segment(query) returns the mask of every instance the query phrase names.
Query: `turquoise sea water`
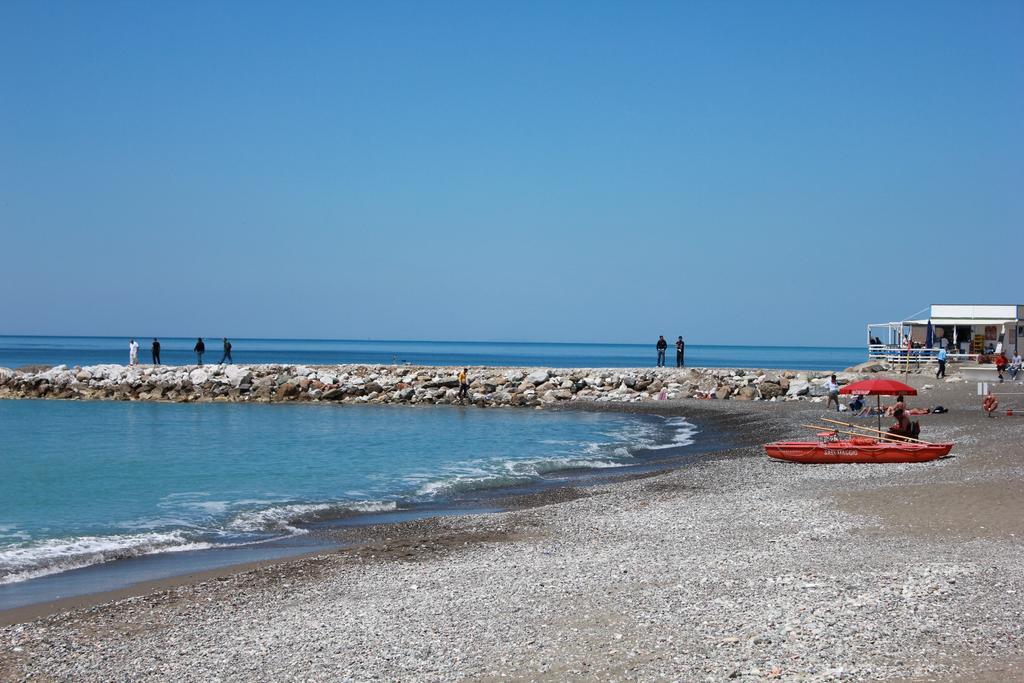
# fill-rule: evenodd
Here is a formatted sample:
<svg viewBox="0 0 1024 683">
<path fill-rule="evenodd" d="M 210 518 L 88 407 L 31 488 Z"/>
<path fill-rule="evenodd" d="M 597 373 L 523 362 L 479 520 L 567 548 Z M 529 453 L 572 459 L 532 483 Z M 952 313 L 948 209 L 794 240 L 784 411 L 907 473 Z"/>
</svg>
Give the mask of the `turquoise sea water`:
<svg viewBox="0 0 1024 683">
<path fill-rule="evenodd" d="M 426 365 L 540 366 L 559 367 L 642 367 L 656 365 L 655 337 L 647 344 L 609 344 L 332 340 L 233 339 L 233 359 L 237 363 L 325 364 L 354 363 L 406 363 Z M 727 367 L 841 370 L 866 360 L 866 349 L 861 347 L 736 346 L 686 344 L 685 363 L 692 367 Z M 127 364 L 128 339 L 119 337 L 56 337 L 0 336 L 0 367 L 17 367 L 30 364 L 81 366 L 108 363 Z M 163 363 L 188 364 L 196 362 L 192 350 L 196 338 L 161 338 Z M 204 359 L 207 363 L 217 362 L 222 356 L 220 337 L 205 337 L 207 352 Z M 149 363 L 151 337 L 139 337 L 141 362 Z M 675 364 L 674 337 L 669 336 L 668 365 Z"/>
<path fill-rule="evenodd" d="M 303 535 L 316 524 L 370 512 L 407 509 L 449 501 L 473 499 L 494 488 L 559 481 L 573 471 L 610 471 L 685 451 L 696 431 L 686 420 L 599 413 L 436 407 L 128 403 L 130 402 L 0 401 L 0 587 L 113 560 L 147 555 L 249 545 Z"/>
</svg>

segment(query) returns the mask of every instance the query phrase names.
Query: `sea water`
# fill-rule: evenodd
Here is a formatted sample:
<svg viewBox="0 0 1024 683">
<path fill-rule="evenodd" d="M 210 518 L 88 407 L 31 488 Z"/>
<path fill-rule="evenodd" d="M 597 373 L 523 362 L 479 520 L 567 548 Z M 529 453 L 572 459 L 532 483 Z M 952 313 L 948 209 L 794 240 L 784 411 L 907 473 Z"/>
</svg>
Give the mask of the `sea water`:
<svg viewBox="0 0 1024 683">
<path fill-rule="evenodd" d="M 138 556 L 264 544 L 277 539 L 300 536 L 319 522 L 378 511 L 397 510 L 473 497 L 498 488 L 556 481 L 574 472 L 627 468 L 666 453 L 676 453 L 692 442 L 696 428 L 683 419 L 575 411 L 545 411 L 451 407 L 351 406 L 274 404 L 192 404 L 18 400 L 0 402 L 0 587 L 80 568 Z"/>
<path fill-rule="evenodd" d="M 494 342 L 348 340 L 233 339 L 232 357 L 235 363 L 326 364 L 357 363 L 380 364 L 580 367 L 652 367 L 656 362 L 655 339 L 647 344 L 520 343 Z M 685 363 L 691 367 L 780 368 L 798 370 L 840 370 L 866 361 L 866 347 L 755 346 L 686 344 Z M 129 339 L 118 337 L 58 337 L 0 336 L 0 367 L 14 368 L 31 364 L 63 365 L 127 364 Z M 163 362 L 169 364 L 191 364 L 196 360 L 193 348 L 196 338 L 161 338 Z M 220 338 L 206 337 L 205 363 L 215 363 L 223 357 Z M 150 338 L 139 338 L 141 363 L 150 363 Z M 675 365 L 674 339 L 669 337 L 668 365 Z"/>
</svg>

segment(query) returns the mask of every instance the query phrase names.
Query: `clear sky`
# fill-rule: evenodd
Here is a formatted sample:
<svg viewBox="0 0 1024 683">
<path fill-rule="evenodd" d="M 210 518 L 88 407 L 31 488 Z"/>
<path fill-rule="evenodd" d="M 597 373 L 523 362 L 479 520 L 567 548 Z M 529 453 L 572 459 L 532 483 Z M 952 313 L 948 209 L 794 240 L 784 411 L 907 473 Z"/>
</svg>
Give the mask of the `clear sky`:
<svg viewBox="0 0 1024 683">
<path fill-rule="evenodd" d="M 1024 289 L 1024 3 L 1020 2 L 344 2 L 68 2 L 4 0 L 0 16 L 0 334 L 74 334 L 646 342 L 662 334 L 696 343 L 861 344 L 865 324 L 910 315 L 931 303 L 1023 303 Z"/>
</svg>

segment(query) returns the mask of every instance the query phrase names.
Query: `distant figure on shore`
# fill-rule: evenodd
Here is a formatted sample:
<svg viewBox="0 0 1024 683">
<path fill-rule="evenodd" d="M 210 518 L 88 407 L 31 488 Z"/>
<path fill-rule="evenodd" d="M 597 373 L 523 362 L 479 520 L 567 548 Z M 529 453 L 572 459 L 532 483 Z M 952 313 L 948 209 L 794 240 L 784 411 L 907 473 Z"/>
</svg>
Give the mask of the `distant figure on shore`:
<svg viewBox="0 0 1024 683">
<path fill-rule="evenodd" d="M 667 342 L 662 334 L 660 336 L 656 345 L 657 353 L 657 367 L 664 367 L 667 347 Z"/>
<path fill-rule="evenodd" d="M 129 344 L 129 366 L 135 366 L 139 364 L 138 357 L 139 344 L 137 342 L 133 337 Z"/>
<path fill-rule="evenodd" d="M 938 370 L 936 374 L 936 379 L 943 378 L 946 376 L 946 368 L 947 354 L 946 347 L 942 346 L 937 354 Z"/>
<path fill-rule="evenodd" d="M 161 345 L 157 338 L 153 338 L 151 348 L 152 360 L 154 365 L 160 365 L 161 363 L 160 357 Z"/>
<path fill-rule="evenodd" d="M 468 391 L 469 387 L 468 378 L 468 368 L 464 368 L 458 375 L 459 387 L 458 398 L 461 400 L 468 398 Z"/>
<path fill-rule="evenodd" d="M 1011 380 L 1016 380 L 1017 376 L 1020 372 L 1022 368 L 1022 358 L 1018 350 L 1013 356 L 1008 369 L 1010 374 Z"/>
<path fill-rule="evenodd" d="M 234 363 L 231 355 L 232 344 L 227 338 L 223 338 L 223 355 L 220 364 L 229 363 Z"/>
<path fill-rule="evenodd" d="M 205 343 L 201 337 L 197 338 L 197 342 L 194 347 L 194 351 L 197 356 L 197 363 L 199 366 L 203 366 L 202 357 L 205 351 Z"/>
<path fill-rule="evenodd" d="M 839 384 L 838 386 L 836 375 L 832 374 L 826 384 L 826 388 L 828 393 L 828 398 L 826 408 L 827 409 L 831 406 L 833 402 L 835 403 L 837 412 L 840 411 L 839 392 Z"/>
<path fill-rule="evenodd" d="M 676 367 L 680 368 L 684 366 L 684 359 L 685 343 L 682 337 L 680 335 L 676 341 L 675 345 L 676 349 Z"/>
</svg>

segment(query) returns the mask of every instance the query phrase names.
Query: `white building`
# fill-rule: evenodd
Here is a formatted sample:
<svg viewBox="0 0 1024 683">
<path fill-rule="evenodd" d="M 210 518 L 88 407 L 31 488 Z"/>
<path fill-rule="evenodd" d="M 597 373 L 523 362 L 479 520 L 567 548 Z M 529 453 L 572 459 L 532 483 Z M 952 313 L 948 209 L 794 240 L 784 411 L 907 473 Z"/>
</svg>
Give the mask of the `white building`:
<svg viewBox="0 0 1024 683">
<path fill-rule="evenodd" d="M 979 354 L 1004 353 L 1008 356 L 1019 350 L 1024 351 L 1024 305 L 982 305 L 934 304 L 905 320 L 867 325 L 869 358 L 892 358 L 896 355 L 924 360 L 930 359 L 941 348 L 945 347 L 951 359 L 976 359 Z"/>
</svg>

